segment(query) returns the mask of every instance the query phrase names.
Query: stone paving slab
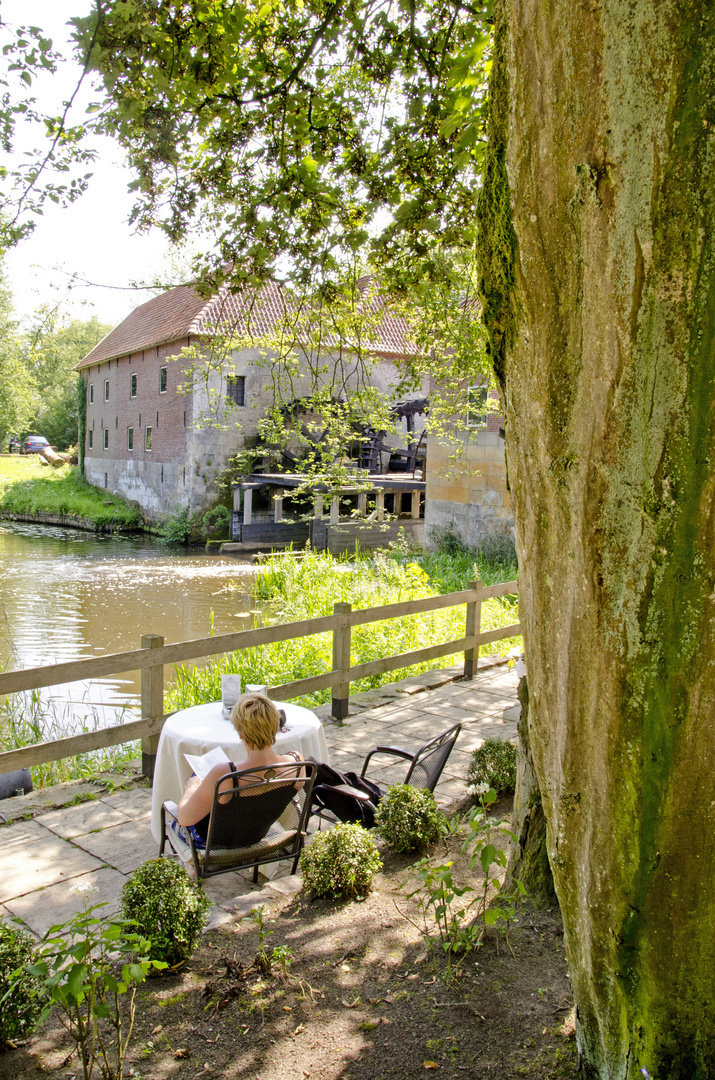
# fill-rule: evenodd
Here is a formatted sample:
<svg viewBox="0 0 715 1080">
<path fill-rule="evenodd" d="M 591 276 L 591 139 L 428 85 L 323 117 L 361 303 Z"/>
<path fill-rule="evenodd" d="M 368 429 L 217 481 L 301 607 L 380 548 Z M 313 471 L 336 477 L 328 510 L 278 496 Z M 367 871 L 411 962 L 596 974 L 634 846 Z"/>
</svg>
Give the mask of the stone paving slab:
<svg viewBox="0 0 715 1080">
<path fill-rule="evenodd" d="M 126 815 L 137 820 L 141 820 L 151 816 L 152 790 L 148 788 L 136 788 L 129 792 L 123 792 L 103 797 L 101 801 L 107 805 L 121 810 Z"/>
<path fill-rule="evenodd" d="M 89 854 L 80 850 L 33 821 L 20 823 L 0 831 L 0 863 L 2 870 L 0 881 L 0 902 L 6 902 L 12 899 L 99 868 L 101 863 Z"/>
<path fill-rule="evenodd" d="M 68 839 L 130 821 L 130 817 L 115 807 L 106 805 L 101 799 L 43 814 L 35 819 L 36 823 L 45 827 L 64 839 Z"/>
<path fill-rule="evenodd" d="M 97 912 L 97 917 L 109 917 L 119 912 L 121 890 L 126 880 L 125 876 L 110 868 L 102 868 L 67 881 L 63 881 L 45 888 L 39 894 L 34 892 L 6 901 L 5 906 L 12 915 L 21 919 L 38 938 L 43 936 L 52 925 L 66 921 L 76 912 L 82 908 L 83 898 L 70 890 L 79 883 L 90 883 L 98 890 L 87 897 L 88 906 L 103 903 L 108 904 Z"/>
<path fill-rule="evenodd" d="M 116 825 L 102 831 L 78 837 L 74 842 L 86 852 L 124 874 L 129 874 L 145 861 L 157 857 L 158 853 L 157 844 L 153 837 L 148 823 L 130 820 L 126 824 Z"/>
</svg>

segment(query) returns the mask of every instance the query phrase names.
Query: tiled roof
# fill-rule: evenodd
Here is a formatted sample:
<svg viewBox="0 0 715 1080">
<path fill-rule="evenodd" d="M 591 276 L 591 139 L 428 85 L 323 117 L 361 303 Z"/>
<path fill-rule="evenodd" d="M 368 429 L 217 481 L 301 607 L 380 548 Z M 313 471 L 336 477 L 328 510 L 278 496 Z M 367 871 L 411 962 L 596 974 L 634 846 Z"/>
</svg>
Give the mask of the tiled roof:
<svg viewBox="0 0 715 1080">
<path fill-rule="evenodd" d="M 304 304 L 305 315 L 300 312 L 298 299 L 287 290 L 270 281 L 258 291 L 234 294 L 225 286 L 208 301 L 198 295 L 191 286 L 182 286 L 172 289 L 140 306 L 93 348 L 76 366 L 76 370 L 180 339 L 187 336 L 209 336 L 218 330 L 252 338 L 259 338 L 274 331 L 285 316 L 299 314 L 304 327 L 311 328 L 310 308 Z M 376 337 L 362 346 L 365 350 L 378 355 L 395 356 L 409 355 L 415 351 L 407 336 L 407 326 L 404 319 L 390 313 L 372 278 L 364 278 L 357 282 L 365 309 L 374 314 L 383 313 L 375 331 Z M 337 336 L 322 337 L 326 348 L 337 346 Z"/>
<path fill-rule="evenodd" d="M 191 286 L 180 286 L 158 296 L 139 306 L 101 341 L 76 366 L 77 370 L 93 364 L 137 352 L 185 337 L 197 316 L 206 305 L 206 300 L 198 295 Z"/>
</svg>

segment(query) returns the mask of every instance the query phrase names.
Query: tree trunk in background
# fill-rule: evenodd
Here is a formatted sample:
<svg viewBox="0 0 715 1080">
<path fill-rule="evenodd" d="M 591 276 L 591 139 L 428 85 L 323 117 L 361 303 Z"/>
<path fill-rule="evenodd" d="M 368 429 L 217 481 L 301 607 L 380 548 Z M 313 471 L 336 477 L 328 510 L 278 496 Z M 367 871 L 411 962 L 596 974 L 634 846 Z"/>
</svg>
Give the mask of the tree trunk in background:
<svg viewBox="0 0 715 1080">
<path fill-rule="evenodd" d="M 507 421 L 507 455 L 517 527 L 521 610 L 529 677 L 531 745 L 548 825 L 548 848 L 564 922 L 570 975 L 578 1009 L 577 1034 L 584 1075 L 605 1080 L 640 1080 L 644 1068 L 656 1080 L 702 1080 L 715 1077 L 715 890 L 713 873 L 715 824 L 715 625 L 713 388 L 715 373 L 715 4 L 699 0 L 499 0 L 491 97 L 491 130 L 480 215 L 485 316 Z"/>
<path fill-rule="evenodd" d="M 506 891 L 510 891 L 514 877 L 519 879 L 526 889 L 529 900 L 540 907 L 549 907 L 556 903 L 553 878 L 548 859 L 546 837 L 546 824 L 538 782 L 534 767 L 529 729 L 529 695 L 526 677 L 521 677 L 518 688 L 518 696 L 522 707 L 518 727 L 517 773 L 512 822 L 512 829 L 518 839 L 511 844 L 505 884 Z"/>
</svg>

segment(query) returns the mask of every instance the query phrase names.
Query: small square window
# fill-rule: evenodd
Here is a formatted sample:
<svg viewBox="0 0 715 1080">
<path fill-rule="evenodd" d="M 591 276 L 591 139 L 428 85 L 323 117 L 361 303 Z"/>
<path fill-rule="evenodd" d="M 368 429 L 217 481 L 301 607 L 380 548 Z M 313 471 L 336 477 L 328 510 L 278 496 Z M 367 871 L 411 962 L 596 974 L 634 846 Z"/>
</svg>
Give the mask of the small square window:
<svg viewBox="0 0 715 1080">
<path fill-rule="evenodd" d="M 109 401 L 109 387 L 110 385 L 109 380 L 104 380 L 104 400 L 105 402 Z"/>
<path fill-rule="evenodd" d="M 93 447 L 93 430 L 90 429 L 87 433 L 88 437 L 88 449 L 92 449 Z"/>
<path fill-rule="evenodd" d="M 132 398 L 136 397 L 137 393 L 137 374 L 132 372 L 130 379 L 130 397 Z"/>
<path fill-rule="evenodd" d="M 134 449 L 134 430 L 132 426 L 127 429 L 127 447 L 130 452 Z"/>
<path fill-rule="evenodd" d="M 237 406 L 245 406 L 245 376 L 229 376 L 227 379 L 227 399 Z"/>
<path fill-rule="evenodd" d="M 106 451 L 109 447 L 109 429 L 105 427 L 104 432 L 104 448 Z"/>
<path fill-rule="evenodd" d="M 94 398 L 94 386 L 93 384 L 89 384 L 89 404 L 93 404 Z"/>
<path fill-rule="evenodd" d="M 152 427 L 147 426 L 145 430 L 145 449 L 150 452 L 152 448 Z"/>
<path fill-rule="evenodd" d="M 160 367 L 160 393 L 167 393 L 167 367 Z"/>
<path fill-rule="evenodd" d="M 468 388 L 467 428 L 482 428 L 486 427 L 487 421 L 487 411 L 486 407 L 487 397 L 487 386 L 474 386 Z"/>
</svg>

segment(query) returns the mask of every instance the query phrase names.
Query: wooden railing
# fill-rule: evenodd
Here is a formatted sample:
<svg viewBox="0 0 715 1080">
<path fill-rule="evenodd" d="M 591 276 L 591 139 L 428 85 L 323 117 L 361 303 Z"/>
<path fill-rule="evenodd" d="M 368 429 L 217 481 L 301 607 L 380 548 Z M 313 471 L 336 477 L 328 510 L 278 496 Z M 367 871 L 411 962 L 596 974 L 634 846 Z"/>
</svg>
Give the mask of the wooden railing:
<svg viewBox="0 0 715 1080">
<path fill-rule="evenodd" d="M 85 733 L 0 753 L 0 773 L 53 761 L 134 740 L 142 739 L 143 772 L 151 778 L 160 731 L 164 722 L 164 667 L 190 660 L 328 632 L 333 633 L 333 668 L 324 674 L 268 687 L 268 695 L 280 701 L 331 687 L 332 691 L 332 716 L 341 722 L 347 715 L 350 683 L 365 677 L 395 670 L 463 651 L 465 677 L 472 678 L 477 670 L 479 646 L 522 633 L 518 623 L 482 633 L 481 628 L 481 604 L 487 598 L 519 592 L 517 580 L 486 587 L 475 581 L 461 592 L 353 611 L 350 604 L 336 603 L 332 615 L 262 628 L 190 640 L 166 645 L 162 636 L 144 635 L 138 650 L 0 674 L 0 695 L 8 694 L 136 670 L 141 670 L 141 719 Z M 465 634 L 462 638 L 353 666 L 350 665 L 350 639 L 352 627 L 456 606 L 466 604 Z"/>
</svg>

